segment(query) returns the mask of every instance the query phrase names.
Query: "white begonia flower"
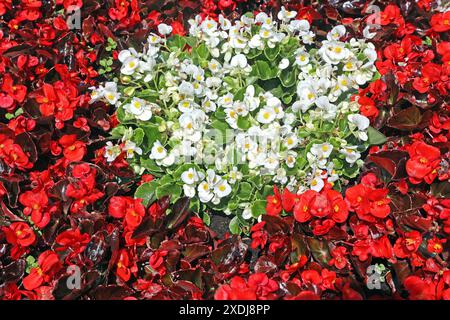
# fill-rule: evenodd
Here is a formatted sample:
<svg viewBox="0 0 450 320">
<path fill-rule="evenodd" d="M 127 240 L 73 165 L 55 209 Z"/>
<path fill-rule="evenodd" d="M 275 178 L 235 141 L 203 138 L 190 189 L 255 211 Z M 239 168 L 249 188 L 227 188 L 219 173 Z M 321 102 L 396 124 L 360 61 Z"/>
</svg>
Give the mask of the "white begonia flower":
<svg viewBox="0 0 450 320">
<path fill-rule="evenodd" d="M 336 106 L 330 103 L 329 98 L 326 96 L 319 96 L 315 101 L 316 106 L 321 109 L 327 111 L 332 109 L 336 109 Z"/>
<path fill-rule="evenodd" d="M 104 91 L 102 87 L 101 86 L 98 88 L 94 87 L 90 87 L 89 90 L 91 90 L 90 97 L 89 105 L 90 104 L 91 104 L 101 100 L 104 96 Z"/>
<path fill-rule="evenodd" d="M 297 120 L 297 117 L 292 113 L 285 113 L 283 121 L 285 125 L 289 125 L 289 126 L 293 125 L 296 120 Z"/>
<path fill-rule="evenodd" d="M 199 177 L 196 170 L 194 168 L 190 168 L 186 171 L 185 171 L 181 174 L 181 178 L 184 183 L 190 185 L 195 184 L 199 179 Z"/>
<path fill-rule="evenodd" d="M 180 101 L 178 105 L 178 109 L 183 113 L 189 113 L 193 111 L 194 109 L 194 103 L 190 100 L 186 100 L 188 99 Z"/>
<path fill-rule="evenodd" d="M 194 88 L 193 84 L 185 81 L 183 81 L 178 87 L 178 92 L 182 95 L 187 97 L 191 97 L 194 96 Z"/>
<path fill-rule="evenodd" d="M 103 95 L 108 103 L 114 105 L 119 101 L 121 95 L 118 91 L 117 93 L 117 84 L 114 82 L 107 82 L 104 89 L 103 90 Z"/>
<path fill-rule="evenodd" d="M 309 152 L 320 159 L 329 157 L 333 149 L 333 147 L 331 144 L 327 143 L 324 143 L 320 144 L 313 144 Z"/>
<path fill-rule="evenodd" d="M 167 155 L 167 151 L 162 145 L 158 139 L 157 141 L 155 141 L 151 150 L 150 159 L 159 160 L 160 160 L 164 159 Z"/>
<path fill-rule="evenodd" d="M 281 167 L 277 169 L 275 175 L 273 179 L 273 181 L 284 185 L 288 180 L 287 176 L 286 175 L 286 170 L 282 167 Z"/>
<path fill-rule="evenodd" d="M 363 36 L 367 39 L 372 39 L 376 36 L 376 32 L 372 32 L 372 26 L 368 25 L 363 29 Z M 374 31 L 378 30 L 374 28 Z"/>
<path fill-rule="evenodd" d="M 297 147 L 299 141 L 295 133 L 291 133 L 284 139 L 285 143 L 285 145 L 288 149 L 292 149 L 296 147 Z"/>
<path fill-rule="evenodd" d="M 142 121 L 147 121 L 151 119 L 152 115 L 151 107 L 144 100 L 137 98 L 134 97 L 130 103 L 127 108 L 127 111 L 134 115 L 136 118 Z"/>
<path fill-rule="evenodd" d="M 242 54 L 238 54 L 231 59 L 230 65 L 234 68 L 239 68 L 244 69 L 248 64 L 246 56 Z"/>
<path fill-rule="evenodd" d="M 248 220 L 252 218 L 253 217 L 251 207 L 248 207 L 244 208 L 244 209 L 242 213 L 242 217 L 244 220 Z"/>
<path fill-rule="evenodd" d="M 215 195 L 213 194 L 214 187 L 217 183 L 219 179 L 219 178 L 212 169 L 208 169 L 206 173 L 205 181 L 202 181 L 199 185 L 197 189 L 199 196 L 201 202 L 206 203 L 212 201 Z"/>
<path fill-rule="evenodd" d="M 201 30 L 205 33 L 209 35 L 211 35 L 217 30 L 217 26 L 218 26 L 216 21 L 208 18 L 201 23 Z"/>
<path fill-rule="evenodd" d="M 238 49 L 245 49 L 247 45 L 248 39 L 241 35 L 238 35 L 231 38 L 231 43 L 230 43 L 233 48 Z"/>
<path fill-rule="evenodd" d="M 374 47 L 370 46 L 366 48 L 365 48 L 363 52 L 364 54 L 368 59 L 371 64 L 373 64 L 377 59 L 378 58 L 377 53 Z"/>
<path fill-rule="evenodd" d="M 164 23 L 160 23 L 158 26 L 158 32 L 162 35 L 166 36 L 170 34 L 171 34 L 173 29 L 172 26 L 168 25 Z"/>
<path fill-rule="evenodd" d="M 256 15 L 255 20 L 255 22 L 261 24 L 262 24 L 266 23 L 267 19 L 270 19 L 271 20 L 269 16 L 264 12 L 260 12 Z"/>
<path fill-rule="evenodd" d="M 289 67 L 290 64 L 289 59 L 285 58 L 283 58 L 280 62 L 278 66 L 279 69 L 282 70 L 283 70 Z"/>
<path fill-rule="evenodd" d="M 214 102 L 209 99 L 205 99 L 202 104 L 202 106 L 206 112 L 212 112 L 216 111 L 216 106 L 215 102 Z"/>
<path fill-rule="evenodd" d="M 216 73 L 221 72 L 222 65 L 221 67 L 221 65 L 217 60 L 213 59 L 208 63 L 208 67 L 209 69 L 212 73 Z"/>
<path fill-rule="evenodd" d="M 324 182 L 322 178 L 320 177 L 316 177 L 311 180 L 310 185 L 311 190 L 313 190 L 317 192 L 319 192 L 323 189 L 324 185 Z"/>
<path fill-rule="evenodd" d="M 358 69 L 359 65 L 358 61 L 354 59 L 352 59 L 344 63 L 343 70 L 344 71 L 354 71 Z"/>
<path fill-rule="evenodd" d="M 288 27 L 289 31 L 294 32 L 292 33 L 298 32 L 300 36 L 307 35 L 310 29 L 310 25 L 309 21 L 305 20 L 291 20 Z"/>
<path fill-rule="evenodd" d="M 294 167 L 296 163 L 297 153 L 293 151 L 288 151 L 285 158 L 286 164 L 289 167 L 287 168 L 292 168 Z"/>
<path fill-rule="evenodd" d="M 243 175 L 240 171 L 238 171 L 237 167 L 234 166 L 230 171 L 228 175 L 228 180 L 231 184 L 235 184 L 238 181 L 242 179 Z"/>
<path fill-rule="evenodd" d="M 357 148 L 357 146 L 346 146 L 340 150 L 340 154 L 341 153 L 346 156 L 345 160 L 350 164 L 352 164 L 356 162 L 361 156 L 361 154 L 356 150 Z"/>
<path fill-rule="evenodd" d="M 232 25 L 232 23 L 221 14 L 219 16 L 219 21 L 221 28 L 221 29 L 226 31 L 230 29 Z"/>
<path fill-rule="evenodd" d="M 346 30 L 345 26 L 341 25 L 337 25 L 339 26 L 335 26 L 327 35 L 327 39 L 330 41 L 337 41 L 346 34 Z"/>
<path fill-rule="evenodd" d="M 109 140 L 106 144 L 104 156 L 105 157 L 107 162 L 113 162 L 121 153 L 122 152 L 120 146 L 118 145 L 112 145 L 114 144 L 110 141 Z"/>
<path fill-rule="evenodd" d="M 152 33 L 153 34 L 150 34 L 147 40 L 149 44 L 154 45 L 158 44 L 162 41 L 161 37 L 157 35 Z"/>
<path fill-rule="evenodd" d="M 134 158 L 134 154 L 142 155 L 142 149 L 136 145 L 137 144 L 131 141 L 126 141 L 124 146 L 123 149 L 127 156 L 127 158 Z"/>
<path fill-rule="evenodd" d="M 231 192 L 232 190 L 230 186 L 227 181 L 222 179 L 214 186 L 214 191 L 215 195 L 221 198 L 228 196 Z"/>
<path fill-rule="evenodd" d="M 357 127 L 359 131 L 363 131 L 367 129 L 368 128 L 370 124 L 370 120 L 366 117 L 364 115 L 356 114 L 351 114 L 347 116 L 348 121 L 352 123 Z"/>
<path fill-rule="evenodd" d="M 157 161 L 157 164 L 160 165 L 167 167 L 168 167 L 172 166 L 175 162 L 176 159 L 175 156 L 174 152 L 170 152 L 164 159 Z"/>
<path fill-rule="evenodd" d="M 267 39 L 271 38 L 274 34 L 275 33 L 271 30 L 266 28 L 262 28 L 259 33 L 259 37 L 263 39 Z"/>
<path fill-rule="evenodd" d="M 250 48 L 255 49 L 259 48 L 263 48 L 264 46 L 264 44 L 262 40 L 260 35 L 254 35 L 251 39 L 248 44 Z"/>
<path fill-rule="evenodd" d="M 283 6 L 280 11 L 279 11 L 277 16 L 279 20 L 284 21 L 282 22 L 287 22 L 296 17 L 297 16 L 297 12 L 296 11 L 292 11 L 286 10 L 287 9 Z"/>
<path fill-rule="evenodd" d="M 190 198 L 191 198 L 195 197 L 196 192 L 195 191 L 195 187 L 191 185 L 184 184 L 183 187 L 183 191 L 184 195 Z"/>
<path fill-rule="evenodd" d="M 308 53 L 303 51 L 300 51 L 296 53 L 295 61 L 295 65 L 302 66 L 304 66 L 308 64 L 309 62 L 309 55 Z"/>
<path fill-rule="evenodd" d="M 121 69 L 121 73 L 125 75 L 132 75 L 138 67 L 139 65 L 139 59 L 131 55 L 124 59 Z"/>
<path fill-rule="evenodd" d="M 310 84 L 306 82 L 300 82 L 297 88 L 298 103 L 295 108 L 295 109 L 299 109 L 304 113 L 314 104 L 316 99 L 317 99 L 317 95 L 311 84 Z"/>
<path fill-rule="evenodd" d="M 267 156 L 264 163 L 264 167 L 272 172 L 275 170 L 279 167 L 280 163 L 276 154 L 275 153 L 271 153 L 267 155 Z"/>
<path fill-rule="evenodd" d="M 356 83 L 361 86 L 365 84 L 369 81 L 371 80 L 373 73 L 371 70 L 363 69 L 358 69 L 353 73 Z"/>
<path fill-rule="evenodd" d="M 265 107 L 259 111 L 256 118 L 257 121 L 263 124 L 267 124 L 272 122 L 276 118 L 276 114 L 273 108 Z"/>
<path fill-rule="evenodd" d="M 233 106 L 232 105 L 234 101 L 234 97 L 232 93 L 229 93 L 225 95 L 220 97 L 217 102 L 220 106 L 225 108 L 231 106 Z"/>
<path fill-rule="evenodd" d="M 346 45 L 342 42 L 336 41 L 323 41 L 322 47 L 318 51 L 321 56 L 325 61 L 326 62 L 333 65 L 338 64 L 343 60 L 347 59 L 349 55 L 349 50 L 344 46 Z"/>
</svg>

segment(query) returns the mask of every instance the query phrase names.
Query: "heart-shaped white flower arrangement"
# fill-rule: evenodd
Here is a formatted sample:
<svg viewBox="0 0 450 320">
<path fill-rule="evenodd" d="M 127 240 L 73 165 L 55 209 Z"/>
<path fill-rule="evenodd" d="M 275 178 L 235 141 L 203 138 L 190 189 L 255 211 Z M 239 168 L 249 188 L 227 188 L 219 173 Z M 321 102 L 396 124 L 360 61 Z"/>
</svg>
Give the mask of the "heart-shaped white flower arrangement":
<svg viewBox="0 0 450 320">
<path fill-rule="evenodd" d="M 295 19 L 297 13 L 282 9 L 277 20 L 264 13 L 243 15 L 240 20 L 233 23 L 221 16 L 218 21 L 198 17 L 190 23 L 190 36 L 182 37 L 151 34 L 142 52 L 131 49 L 121 51 L 118 58 L 122 64 L 120 78 L 117 82 L 108 82 L 92 91 L 92 102 L 102 100 L 117 106 L 117 116 L 121 124 L 112 131 L 113 137 L 120 139 L 117 145 L 109 144 L 104 155 L 111 162 L 123 151 L 137 173 L 152 173 L 156 179 L 139 187 L 135 194 L 148 200 L 170 194 L 174 201 L 181 196 L 190 197 L 197 210 L 204 207 L 235 215 L 230 226 L 233 232 L 246 231 L 258 217 L 265 212 L 265 197 L 272 192 L 274 185 L 286 186 L 295 193 L 311 188 L 319 192 L 327 180 L 338 189 L 351 178 L 356 177 L 362 164 L 361 155 L 369 145 L 369 120 L 358 113 L 359 105 L 349 97 L 374 77 L 376 70 L 374 63 L 377 56 L 373 45 L 364 40 L 349 37 L 344 26 L 335 26 L 322 41 L 317 41 L 308 21 Z M 161 33 L 170 33 L 170 28 L 159 27 Z M 202 210 L 204 219 L 208 219 L 207 210 Z"/>
</svg>

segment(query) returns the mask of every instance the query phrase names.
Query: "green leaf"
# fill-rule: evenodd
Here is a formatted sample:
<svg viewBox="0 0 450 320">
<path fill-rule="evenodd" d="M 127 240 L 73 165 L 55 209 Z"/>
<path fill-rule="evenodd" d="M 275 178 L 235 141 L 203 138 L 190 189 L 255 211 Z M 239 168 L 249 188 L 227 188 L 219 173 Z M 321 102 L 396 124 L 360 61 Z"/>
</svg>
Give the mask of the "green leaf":
<svg viewBox="0 0 450 320">
<path fill-rule="evenodd" d="M 262 80 L 268 80 L 274 78 L 274 76 L 272 70 L 270 66 L 266 61 L 265 61 L 260 60 L 256 61 L 252 68 L 252 75 L 257 76 Z"/>
<path fill-rule="evenodd" d="M 233 217 L 229 224 L 229 228 L 232 234 L 239 234 L 241 233 L 241 229 L 238 217 L 236 216 L 234 217 Z"/>
<path fill-rule="evenodd" d="M 204 211 L 202 219 L 204 223 L 208 226 L 210 225 L 211 221 L 211 219 L 209 215 L 205 212 Z"/>
<path fill-rule="evenodd" d="M 204 43 L 199 46 L 198 46 L 196 50 L 195 50 L 199 58 L 203 60 L 207 60 L 209 56 L 210 53 L 209 50 Z"/>
<path fill-rule="evenodd" d="M 288 105 L 292 102 L 293 98 L 293 95 L 292 95 L 288 93 L 287 93 L 282 96 L 282 100 L 284 104 Z"/>
<path fill-rule="evenodd" d="M 141 128 L 136 128 L 133 132 L 132 141 L 136 143 L 138 146 L 142 144 L 145 134 L 143 129 Z"/>
<path fill-rule="evenodd" d="M 266 212 L 266 207 L 267 203 L 266 200 L 257 200 L 252 204 L 251 208 L 252 216 L 256 218 L 257 218 Z"/>
<path fill-rule="evenodd" d="M 117 139 L 122 138 L 125 133 L 125 127 L 121 125 L 119 125 L 111 130 L 111 134 L 110 132 L 112 138 Z"/>
<path fill-rule="evenodd" d="M 148 124 L 146 125 L 141 125 L 141 127 L 143 130 L 145 134 L 145 143 L 149 148 L 153 146 L 154 142 L 157 140 L 161 140 L 161 135 L 159 131 L 158 126 L 153 124 Z"/>
<path fill-rule="evenodd" d="M 153 172 L 162 173 L 163 171 L 164 170 L 160 168 L 153 159 L 145 159 L 141 158 L 141 166 L 148 170 L 148 171 Z"/>
<path fill-rule="evenodd" d="M 291 70 L 289 67 L 288 69 L 282 70 L 279 76 L 279 78 L 283 86 L 287 88 L 290 87 L 294 86 L 296 84 L 296 80 L 298 75 L 298 71 L 296 70 Z"/>
<path fill-rule="evenodd" d="M 280 46 L 278 45 L 273 48 L 267 47 L 264 50 L 264 54 L 269 61 L 273 61 L 276 59 L 280 52 Z"/>
<path fill-rule="evenodd" d="M 237 125 L 239 129 L 245 130 L 249 129 L 251 125 L 250 120 L 249 122 L 248 118 L 239 116 L 237 121 Z"/>
<path fill-rule="evenodd" d="M 379 145 L 384 144 L 387 140 L 386 136 L 385 136 L 380 132 L 374 128 L 370 126 L 367 131 L 369 144 L 372 145 Z"/>
<path fill-rule="evenodd" d="M 247 182 L 244 181 L 239 183 L 239 190 L 237 194 L 237 197 L 242 200 L 249 200 L 252 194 L 253 188 L 251 184 Z"/>
<path fill-rule="evenodd" d="M 169 183 L 163 185 L 156 188 L 156 197 L 159 199 L 163 197 L 164 196 L 170 195 L 171 197 L 171 201 L 173 202 L 177 200 L 181 196 L 182 190 L 180 186 L 173 183 Z"/>
<path fill-rule="evenodd" d="M 24 112 L 23 108 L 19 108 L 15 111 L 14 116 L 14 117 L 18 117 L 20 115 L 24 113 Z"/>
<path fill-rule="evenodd" d="M 158 185 L 158 181 L 150 181 L 152 182 L 141 184 L 136 190 L 134 196 L 136 198 L 140 198 L 144 201 L 141 202 L 146 206 L 156 200 L 155 192 Z"/>
<path fill-rule="evenodd" d="M 349 178 L 355 178 L 359 173 L 359 168 L 355 163 L 353 166 L 349 167 L 345 167 L 344 170 L 344 175 Z"/>
<path fill-rule="evenodd" d="M 169 39 L 168 38 L 167 45 L 169 48 L 180 49 L 182 50 L 185 47 L 186 43 L 186 39 L 183 39 L 185 38 L 178 35 L 174 35 L 174 36 Z"/>
</svg>

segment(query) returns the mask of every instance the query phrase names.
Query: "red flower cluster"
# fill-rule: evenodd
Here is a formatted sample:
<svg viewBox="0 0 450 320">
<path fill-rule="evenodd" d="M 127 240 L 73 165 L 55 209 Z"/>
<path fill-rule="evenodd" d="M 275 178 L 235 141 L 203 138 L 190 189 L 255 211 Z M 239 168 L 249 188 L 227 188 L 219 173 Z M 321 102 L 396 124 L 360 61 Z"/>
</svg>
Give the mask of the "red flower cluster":
<svg viewBox="0 0 450 320">
<path fill-rule="evenodd" d="M 421 141 L 417 141 L 408 147 L 408 150 L 410 158 L 406 164 L 406 169 L 411 183 L 416 184 L 420 183 L 424 181 L 430 185 L 438 175 L 438 169 L 440 165 L 441 157 L 440 150 Z"/>
<path fill-rule="evenodd" d="M 274 292 L 278 291 L 279 287 L 278 283 L 271 279 L 269 279 L 267 275 L 263 273 L 256 273 L 251 275 L 250 275 L 247 281 L 239 276 L 233 277 L 229 284 L 224 285 L 218 288 L 215 294 L 215 300 L 264 300 L 276 298 Z"/>
</svg>

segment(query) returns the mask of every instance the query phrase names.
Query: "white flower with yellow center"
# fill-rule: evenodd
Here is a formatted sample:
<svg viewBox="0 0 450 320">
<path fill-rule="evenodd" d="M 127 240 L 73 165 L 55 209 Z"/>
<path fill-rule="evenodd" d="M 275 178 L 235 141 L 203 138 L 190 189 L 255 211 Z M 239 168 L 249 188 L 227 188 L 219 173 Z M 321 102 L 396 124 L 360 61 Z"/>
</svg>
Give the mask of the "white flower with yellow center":
<svg viewBox="0 0 450 320">
<path fill-rule="evenodd" d="M 276 116 L 276 114 L 273 108 L 267 107 L 263 107 L 258 113 L 256 119 L 259 122 L 263 124 L 268 124 L 275 120 Z"/>
<path fill-rule="evenodd" d="M 350 164 L 352 164 L 356 162 L 361 156 L 361 155 L 357 150 L 357 146 L 346 146 L 340 150 L 340 154 L 341 153 L 346 156 L 345 160 Z"/>
<path fill-rule="evenodd" d="M 126 153 L 127 158 L 130 159 L 134 157 L 135 153 L 139 155 L 142 155 L 142 149 L 136 145 L 137 144 L 131 141 L 126 141 L 124 145 L 122 150 Z"/>
<path fill-rule="evenodd" d="M 329 143 L 324 143 L 320 144 L 313 144 L 310 150 L 310 153 L 320 159 L 324 158 L 328 158 L 333 150 L 333 146 Z"/>
<path fill-rule="evenodd" d="M 295 11 L 290 11 L 288 10 L 283 6 L 280 11 L 279 11 L 277 16 L 279 20 L 284 21 L 282 22 L 287 22 L 293 19 L 297 16 L 297 12 Z"/>
<path fill-rule="evenodd" d="M 189 168 L 189 169 L 181 174 L 181 178 L 184 183 L 190 185 L 194 184 L 199 180 L 199 176 L 197 172 L 194 168 Z"/>
<path fill-rule="evenodd" d="M 132 114 L 138 119 L 142 121 L 147 121 L 151 119 L 152 115 L 152 111 L 150 105 L 147 104 L 144 100 L 137 98 L 133 98 L 129 105 L 125 106 L 125 109 Z"/>
<path fill-rule="evenodd" d="M 201 24 L 200 26 L 202 31 L 207 34 L 210 35 L 217 31 L 217 26 L 218 26 L 216 21 L 211 19 L 205 19 Z"/>
<path fill-rule="evenodd" d="M 295 106 L 293 106 L 293 110 L 296 111 L 301 110 L 301 112 L 305 113 L 315 102 L 317 98 L 317 95 L 311 84 L 307 82 L 300 82 L 297 89 L 298 100 L 298 104 L 295 104 Z"/>
<path fill-rule="evenodd" d="M 157 141 L 155 141 L 151 150 L 150 159 L 159 160 L 160 160 L 164 159 L 167 155 L 167 151 L 162 145 L 158 139 Z"/>
<path fill-rule="evenodd" d="M 299 141 L 298 140 L 297 136 L 293 133 L 288 135 L 287 135 L 285 139 L 284 140 L 284 144 L 289 150 L 297 147 Z"/>
<path fill-rule="evenodd" d="M 315 177 L 311 180 L 310 185 L 311 190 L 313 190 L 317 192 L 319 192 L 323 189 L 324 185 L 324 182 L 322 178 L 320 177 Z"/>
<path fill-rule="evenodd" d="M 330 41 L 338 41 L 346 34 L 346 30 L 345 26 L 341 25 L 337 25 L 339 26 L 335 26 L 327 35 L 327 39 Z"/>
<path fill-rule="evenodd" d="M 110 141 L 109 140 L 106 144 L 104 156 L 105 157 L 107 162 L 113 162 L 121 153 L 122 152 L 120 146 L 116 145 L 112 145 L 114 144 Z"/>
<path fill-rule="evenodd" d="M 227 181 L 222 179 L 214 186 L 214 191 L 215 195 L 219 197 L 219 198 L 223 198 L 227 196 L 231 193 L 232 190 L 230 186 Z"/>
</svg>

